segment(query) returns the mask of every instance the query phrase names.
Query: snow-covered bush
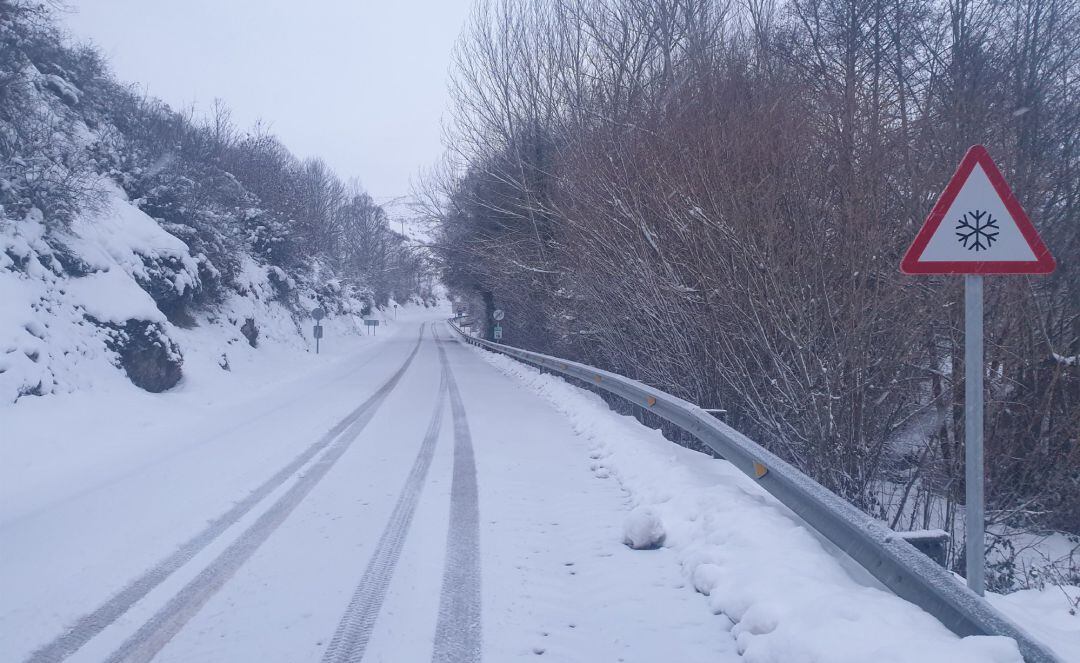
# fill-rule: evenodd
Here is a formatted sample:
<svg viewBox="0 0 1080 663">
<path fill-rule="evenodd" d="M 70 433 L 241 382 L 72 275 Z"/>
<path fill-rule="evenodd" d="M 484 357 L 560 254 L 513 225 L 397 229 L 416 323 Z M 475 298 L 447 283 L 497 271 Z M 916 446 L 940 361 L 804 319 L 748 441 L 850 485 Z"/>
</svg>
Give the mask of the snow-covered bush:
<svg viewBox="0 0 1080 663">
<path fill-rule="evenodd" d="M 456 115 L 451 134 L 454 176 L 433 178 L 430 218 L 439 224 L 445 281 L 489 320 L 494 307 L 507 309 L 506 336 L 516 345 L 623 373 L 710 409 L 867 513 L 903 529 L 941 528 L 951 533 L 948 564 L 964 569 L 963 305 L 959 279 L 903 277 L 897 268 L 902 255 L 967 145 L 987 144 L 1059 261 L 1050 277 L 988 279 L 986 295 L 986 438 L 988 522 L 1000 532 L 1080 532 L 1080 261 L 1075 206 L 1063 191 L 1077 191 L 1078 102 L 1073 79 L 1037 74 L 1076 69 L 1080 6 L 1076 3 L 861 3 L 872 9 L 855 17 L 851 3 L 779 1 L 758 12 L 697 0 L 660 10 L 661 3 L 604 2 L 619 19 L 598 25 L 586 5 L 556 3 L 493 5 L 464 33 L 455 66 Z M 861 48 L 877 41 L 882 24 L 891 26 L 889 49 Z M 565 83 L 584 71 L 591 77 L 588 91 Z M 941 26 L 980 25 L 962 35 Z M 641 65 L 628 75 L 627 57 Z"/>
</svg>

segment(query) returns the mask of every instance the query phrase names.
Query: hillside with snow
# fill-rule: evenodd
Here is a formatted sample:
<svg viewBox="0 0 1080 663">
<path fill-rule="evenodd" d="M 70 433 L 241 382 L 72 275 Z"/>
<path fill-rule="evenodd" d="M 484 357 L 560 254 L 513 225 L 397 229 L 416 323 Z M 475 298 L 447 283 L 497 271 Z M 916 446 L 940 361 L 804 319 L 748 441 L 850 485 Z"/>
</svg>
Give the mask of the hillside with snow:
<svg viewBox="0 0 1080 663">
<path fill-rule="evenodd" d="M 273 136 L 259 129 L 244 133 L 231 124 L 227 110 L 218 104 L 212 117 L 200 119 L 138 94 L 112 78 L 96 50 L 67 44 L 44 8 L 18 3 L 0 14 L 0 302 L 0 408 L 35 396 L 131 386 L 157 393 L 177 387 L 197 365 L 228 372 L 237 359 L 267 346 L 314 352 L 309 311 L 319 305 L 328 312 L 327 327 L 345 335 L 363 332 L 361 316 L 374 315 L 394 303 L 435 301 L 425 256 L 390 229 L 385 212 L 360 188 L 346 185 L 318 159 L 298 160 Z"/>
</svg>

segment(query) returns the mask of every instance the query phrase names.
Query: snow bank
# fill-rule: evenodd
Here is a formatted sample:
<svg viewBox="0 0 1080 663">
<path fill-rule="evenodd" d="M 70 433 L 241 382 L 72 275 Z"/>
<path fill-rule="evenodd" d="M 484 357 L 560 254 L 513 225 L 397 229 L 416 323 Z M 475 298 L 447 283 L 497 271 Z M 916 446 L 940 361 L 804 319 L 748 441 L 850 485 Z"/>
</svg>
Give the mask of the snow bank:
<svg viewBox="0 0 1080 663">
<path fill-rule="evenodd" d="M 1080 661 L 1080 586 L 1052 586 L 1048 585 L 1043 589 L 1022 590 L 1006 595 L 987 593 L 987 599 L 991 604 L 1016 622 L 1024 626 L 1033 635 L 1049 645 L 1066 661 Z"/>
<path fill-rule="evenodd" d="M 734 625 L 730 631 L 747 663 L 795 663 L 799 662 L 874 663 L 1022 663 L 1015 641 L 1000 637 L 957 637 L 926 612 L 879 587 L 871 577 L 833 553 L 787 509 L 729 463 L 675 445 L 631 417 L 615 415 L 599 397 L 507 357 L 477 349 L 490 364 L 520 380 L 561 412 L 590 447 L 589 461 L 618 481 L 634 506 L 627 527 L 635 531 L 649 519 L 637 514 L 652 512 L 665 530 L 664 546 L 676 552 L 686 578 L 707 598 L 713 612 L 727 617 Z"/>
<path fill-rule="evenodd" d="M 69 391 L 81 387 L 89 387 L 118 374 L 105 359 L 109 356 L 105 335 L 86 319 L 87 306 L 109 319 L 122 307 L 132 310 L 141 306 L 131 301 L 116 302 L 115 307 L 105 308 L 98 287 L 82 287 L 78 280 L 63 277 L 58 257 L 44 239 L 45 229 L 40 214 L 31 214 L 24 219 L 0 225 L 0 333 L 0 406 L 9 404 L 23 396 Z M 112 274 L 93 279 L 101 286 L 113 292 L 123 286 Z M 108 369 L 106 376 L 96 372 L 94 365 L 103 363 Z M 142 297 L 149 298 L 132 283 Z M 129 295 L 136 292 L 124 289 Z"/>
</svg>

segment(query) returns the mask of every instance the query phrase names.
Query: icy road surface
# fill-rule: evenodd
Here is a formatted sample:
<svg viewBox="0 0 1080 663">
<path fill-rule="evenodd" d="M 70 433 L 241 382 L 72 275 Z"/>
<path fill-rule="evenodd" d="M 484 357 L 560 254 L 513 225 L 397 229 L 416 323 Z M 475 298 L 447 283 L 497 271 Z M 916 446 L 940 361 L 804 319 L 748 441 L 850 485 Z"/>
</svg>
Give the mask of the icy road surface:
<svg viewBox="0 0 1080 663">
<path fill-rule="evenodd" d="M 429 319 L 394 324 L 382 340 L 290 380 L 280 380 L 252 394 L 187 405 L 187 416 L 158 417 L 112 408 L 72 407 L 35 427 L 33 406 L 7 418 L 3 436 L 19 430 L 21 442 L 0 446 L 0 661 L 271 661 L 499 662 L 516 660 L 601 662 L 846 661 L 1020 661 L 1013 642 L 998 638 L 956 638 L 923 612 L 872 586 L 727 464 L 676 447 L 631 420 L 608 412 L 593 396 L 460 343 L 444 323 Z M 635 551 L 623 544 L 624 526 L 666 529 L 665 548 Z M 146 403 L 173 413 L 177 396 L 164 395 Z M 100 438 L 100 452 L 85 447 Z"/>
</svg>

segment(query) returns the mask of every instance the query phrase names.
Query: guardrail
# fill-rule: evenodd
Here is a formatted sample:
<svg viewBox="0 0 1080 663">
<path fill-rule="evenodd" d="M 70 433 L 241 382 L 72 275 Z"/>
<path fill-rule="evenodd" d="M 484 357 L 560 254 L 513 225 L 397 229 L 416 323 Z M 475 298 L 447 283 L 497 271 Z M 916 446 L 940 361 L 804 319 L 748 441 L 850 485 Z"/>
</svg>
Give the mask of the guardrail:
<svg viewBox="0 0 1080 663">
<path fill-rule="evenodd" d="M 491 342 L 466 334 L 451 321 L 451 325 L 466 342 L 544 369 L 580 380 L 639 406 L 692 435 L 750 477 L 822 535 L 863 567 L 898 596 L 922 608 L 959 636 L 980 635 L 999 635 L 1015 639 L 1026 663 L 1062 663 L 1049 649 L 957 580 L 955 576 L 918 551 L 897 533 L 822 486 L 796 468 L 690 402 L 626 377 L 579 363 Z"/>
</svg>

